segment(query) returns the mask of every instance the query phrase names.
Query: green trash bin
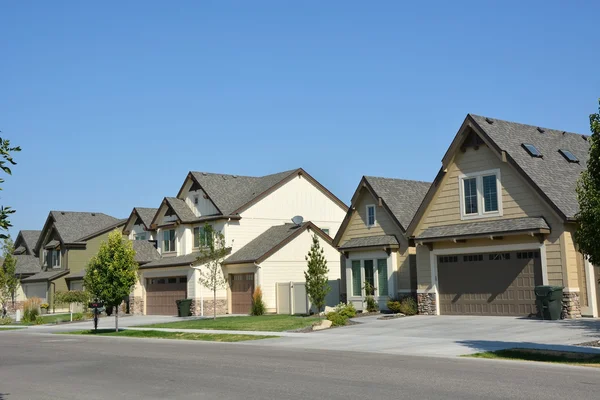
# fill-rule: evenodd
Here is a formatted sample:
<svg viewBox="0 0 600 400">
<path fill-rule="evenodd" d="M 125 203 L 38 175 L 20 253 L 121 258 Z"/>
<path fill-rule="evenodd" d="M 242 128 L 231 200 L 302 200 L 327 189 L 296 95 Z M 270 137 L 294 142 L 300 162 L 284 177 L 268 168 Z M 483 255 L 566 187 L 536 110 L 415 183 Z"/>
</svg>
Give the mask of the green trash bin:
<svg viewBox="0 0 600 400">
<path fill-rule="evenodd" d="M 536 303 L 539 312 L 543 320 L 557 320 L 561 319 L 562 309 L 563 287 L 559 286 L 541 285 L 535 287 Z"/>
<path fill-rule="evenodd" d="M 184 317 L 191 316 L 191 304 L 192 300 L 190 299 L 184 299 L 180 300 L 176 300 L 176 302 L 178 310 L 178 317 Z"/>
</svg>

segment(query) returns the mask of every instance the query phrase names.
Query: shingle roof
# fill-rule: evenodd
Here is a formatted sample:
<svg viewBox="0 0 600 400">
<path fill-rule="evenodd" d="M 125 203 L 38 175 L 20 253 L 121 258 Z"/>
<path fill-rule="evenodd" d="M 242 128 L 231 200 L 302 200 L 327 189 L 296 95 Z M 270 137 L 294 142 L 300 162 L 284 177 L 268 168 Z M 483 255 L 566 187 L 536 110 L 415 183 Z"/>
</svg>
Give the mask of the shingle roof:
<svg viewBox="0 0 600 400">
<path fill-rule="evenodd" d="M 201 264 L 203 261 L 198 261 L 198 257 L 202 256 L 200 252 L 192 252 L 192 253 L 185 255 L 173 257 L 163 257 L 155 261 L 150 262 L 139 267 L 140 269 L 151 268 L 165 267 L 184 266 L 189 266 L 193 264 Z M 231 251 L 230 247 L 227 251 Z"/>
<path fill-rule="evenodd" d="M 443 238 L 457 238 L 465 236 L 488 235 L 512 232 L 529 232 L 544 229 L 549 230 L 550 228 L 544 218 L 538 217 L 525 217 L 521 218 L 507 219 L 490 221 L 462 223 L 458 224 L 430 227 L 426 229 L 414 239 L 419 240 L 423 240 Z"/>
<path fill-rule="evenodd" d="M 366 247 L 380 246 L 399 245 L 397 238 L 393 235 L 384 235 L 380 236 L 375 236 L 355 238 L 349 240 L 342 245 L 339 249 L 344 249 Z"/>
<path fill-rule="evenodd" d="M 46 249 L 53 249 L 60 245 L 60 242 L 57 240 L 51 240 L 43 247 Z"/>
<path fill-rule="evenodd" d="M 38 258 L 32 255 L 20 254 L 22 255 L 15 255 L 16 262 L 15 273 L 18 274 L 33 274 L 41 271 L 40 263 Z"/>
<path fill-rule="evenodd" d="M 24 246 L 20 246 L 16 248 L 15 247 L 13 254 L 17 255 L 18 254 L 22 254 L 26 253 L 26 249 L 27 250 Z"/>
<path fill-rule="evenodd" d="M 432 183 L 427 182 L 379 177 L 365 176 L 365 178 L 379 197 L 381 197 L 394 215 L 398 220 L 404 229 L 408 227 Z"/>
<path fill-rule="evenodd" d="M 135 207 L 134 209 L 137 214 L 146 228 L 150 228 L 150 226 L 158 210 L 157 208 L 153 208 Z"/>
<path fill-rule="evenodd" d="M 68 274 L 69 270 L 49 270 L 47 271 L 43 271 L 29 277 L 22 279 L 21 282 L 25 283 L 43 281 L 51 281 L 64 275 Z"/>
<path fill-rule="evenodd" d="M 54 225 L 60 236 L 65 243 L 74 243 L 97 232 L 104 230 L 122 221 L 114 217 L 101 213 L 52 211 L 50 213 L 54 220 Z"/>
<path fill-rule="evenodd" d="M 29 249 L 31 251 L 36 248 L 37 241 L 38 241 L 41 234 L 41 230 L 21 230 L 20 233 L 26 245 Z"/>
<path fill-rule="evenodd" d="M 143 264 L 158 260 L 160 259 L 160 255 L 153 243 L 146 240 L 135 240 L 131 242 L 135 253 L 135 261 L 139 264 Z"/>
<path fill-rule="evenodd" d="M 581 172 L 585 169 L 589 155 L 590 144 L 581 134 L 571 133 L 553 129 L 541 128 L 543 133 L 535 126 L 488 118 L 492 123 L 487 122 L 486 117 L 469 114 L 470 116 L 498 147 L 509 155 L 516 163 L 547 196 L 550 200 L 567 218 L 574 218 L 579 209 L 576 193 L 576 185 Z M 543 158 L 531 157 L 522 147 L 523 143 L 533 144 L 542 154 Z M 579 159 L 581 163 L 570 163 L 558 152 L 559 148 L 571 151 Z"/>
<path fill-rule="evenodd" d="M 189 207 L 184 200 L 174 197 L 166 197 L 165 200 L 169 206 L 175 213 L 182 223 L 190 223 L 196 221 L 198 218 Z"/>
<path fill-rule="evenodd" d="M 79 271 L 70 273 L 69 275 L 65 277 L 65 279 L 70 280 L 77 280 L 82 279 L 84 278 L 86 273 L 86 269 L 84 269 Z"/>
<path fill-rule="evenodd" d="M 289 176 L 299 171 L 299 169 L 295 169 L 261 177 L 256 177 L 218 174 L 192 171 L 191 173 L 196 181 L 200 184 L 206 193 L 223 215 L 227 215 L 231 214 Z"/>
</svg>

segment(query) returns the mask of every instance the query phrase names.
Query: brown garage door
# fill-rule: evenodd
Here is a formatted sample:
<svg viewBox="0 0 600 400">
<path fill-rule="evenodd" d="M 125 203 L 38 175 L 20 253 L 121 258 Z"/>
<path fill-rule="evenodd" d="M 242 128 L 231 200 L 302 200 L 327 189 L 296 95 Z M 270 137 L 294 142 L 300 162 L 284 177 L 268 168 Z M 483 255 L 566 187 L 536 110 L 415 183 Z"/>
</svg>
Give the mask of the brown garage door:
<svg viewBox="0 0 600 400">
<path fill-rule="evenodd" d="M 534 286 L 542 284 L 541 262 L 539 251 L 523 251 L 519 252 L 489 253 L 442 256 L 438 257 L 438 272 L 440 313 L 447 315 L 488 315 L 511 316 L 528 316 L 536 313 Z"/>
<path fill-rule="evenodd" d="M 176 300 L 186 299 L 187 295 L 187 277 L 182 276 L 176 277 L 154 278 L 147 279 L 146 296 L 146 315 L 177 315 L 177 311 Z"/>
<path fill-rule="evenodd" d="M 232 314 L 249 314 L 250 312 L 252 301 L 252 296 L 254 289 L 254 274 L 236 274 L 232 275 L 231 280 L 232 306 Z"/>
</svg>

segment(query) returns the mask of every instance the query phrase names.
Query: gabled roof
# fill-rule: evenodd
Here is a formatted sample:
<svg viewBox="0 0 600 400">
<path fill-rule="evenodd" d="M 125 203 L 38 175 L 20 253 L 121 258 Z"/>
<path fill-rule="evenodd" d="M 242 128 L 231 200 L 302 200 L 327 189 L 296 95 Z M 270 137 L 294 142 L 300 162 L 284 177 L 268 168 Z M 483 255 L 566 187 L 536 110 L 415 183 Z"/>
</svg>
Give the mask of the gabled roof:
<svg viewBox="0 0 600 400">
<path fill-rule="evenodd" d="M 155 208 L 134 207 L 132 214 L 139 218 L 146 229 L 150 229 L 154 217 L 159 209 Z"/>
<path fill-rule="evenodd" d="M 577 181 L 581 173 L 585 170 L 589 156 L 590 145 L 585 135 L 495 119 L 469 114 L 469 117 L 484 134 L 485 138 L 490 139 L 498 152 L 505 151 L 520 172 L 527 176 L 531 181 L 563 215 L 568 219 L 573 219 L 579 210 L 576 194 Z M 522 147 L 523 143 L 532 144 L 542 153 L 542 158 L 531 157 Z M 571 151 L 580 161 L 579 163 L 569 163 L 559 152 L 560 148 Z"/>
<path fill-rule="evenodd" d="M 189 207 L 185 202 L 185 201 L 175 197 L 165 197 L 164 201 L 165 201 L 168 206 L 173 210 L 181 222 L 184 223 L 194 222 L 198 218 Z"/>
<path fill-rule="evenodd" d="M 395 235 L 382 235 L 380 236 L 371 236 L 355 238 L 349 240 L 339 247 L 340 250 L 344 250 L 357 248 L 372 247 L 395 247 L 399 246 L 399 242 Z"/>
<path fill-rule="evenodd" d="M 237 214 L 245 208 L 254 203 L 293 177 L 300 175 L 307 179 L 324 193 L 343 209 L 347 208 L 345 204 L 311 176 L 301 168 L 296 169 L 259 177 L 220 174 L 212 173 L 191 171 L 188 175 L 206 194 L 223 216 Z M 182 186 L 178 195 L 179 198 L 183 190 Z"/>
<path fill-rule="evenodd" d="M 198 265 L 202 264 L 209 259 L 205 258 L 198 259 L 202 256 L 202 253 L 198 251 L 187 254 L 179 256 L 171 257 L 163 257 L 159 259 L 140 266 L 139 268 L 141 269 L 160 268 L 164 267 L 187 266 Z M 227 248 L 227 253 L 231 252 L 231 248 Z"/>
<path fill-rule="evenodd" d="M 419 181 L 390 178 L 367 176 L 363 176 L 352 198 L 350 207 L 333 241 L 334 245 L 338 245 L 352 217 L 353 212 L 362 190 L 364 187 L 376 199 L 381 199 L 381 204 L 387 211 L 395 221 L 402 232 L 405 232 L 432 183 Z"/>
<path fill-rule="evenodd" d="M 41 267 L 38 258 L 32 255 L 21 254 L 14 256 L 16 260 L 15 273 L 17 275 L 30 274 L 34 274 L 41 271 Z"/>
<path fill-rule="evenodd" d="M 299 226 L 294 224 L 285 224 L 271 227 L 226 259 L 223 264 L 258 263 L 262 262 L 271 255 L 308 229 L 312 230 L 328 243 L 331 244 L 331 238 L 310 221 L 308 221 Z"/>
<path fill-rule="evenodd" d="M 42 233 L 46 233 L 53 225 L 61 241 L 65 244 L 72 244 L 85 241 L 86 240 L 124 223 L 125 221 L 102 213 L 86 212 L 77 212 L 51 211 L 42 231 Z M 39 239 L 35 249 L 40 249 L 42 240 Z"/>
<path fill-rule="evenodd" d="M 20 230 L 15 241 L 15 245 L 20 242 L 25 245 L 26 249 L 27 249 L 28 253 L 32 253 L 36 247 L 38 241 L 41 234 L 41 230 Z"/>
<path fill-rule="evenodd" d="M 135 240 L 131 242 L 135 253 L 135 257 L 134 258 L 137 263 L 141 265 L 154 261 L 159 260 L 161 256 L 160 255 L 153 243 L 146 240 Z"/>
</svg>

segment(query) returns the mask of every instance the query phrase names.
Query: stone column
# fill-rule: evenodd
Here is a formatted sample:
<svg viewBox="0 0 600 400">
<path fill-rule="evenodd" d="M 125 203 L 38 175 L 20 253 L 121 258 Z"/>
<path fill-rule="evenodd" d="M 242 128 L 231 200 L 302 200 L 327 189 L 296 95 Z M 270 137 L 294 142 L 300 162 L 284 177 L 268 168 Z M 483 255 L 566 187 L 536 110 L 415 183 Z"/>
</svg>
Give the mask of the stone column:
<svg viewBox="0 0 600 400">
<path fill-rule="evenodd" d="M 418 314 L 423 315 L 436 315 L 436 300 L 435 293 L 417 293 L 417 304 Z"/>
<path fill-rule="evenodd" d="M 129 299 L 130 303 L 130 314 L 133 315 L 143 315 L 144 313 L 144 305 L 143 298 L 140 296 L 136 296 L 130 295 Z"/>
<path fill-rule="evenodd" d="M 562 312 L 561 319 L 572 319 L 581 318 L 581 310 L 579 298 L 579 292 L 573 291 L 568 291 L 566 288 L 563 292 L 562 308 Z"/>
</svg>

